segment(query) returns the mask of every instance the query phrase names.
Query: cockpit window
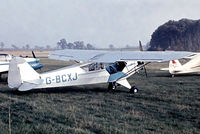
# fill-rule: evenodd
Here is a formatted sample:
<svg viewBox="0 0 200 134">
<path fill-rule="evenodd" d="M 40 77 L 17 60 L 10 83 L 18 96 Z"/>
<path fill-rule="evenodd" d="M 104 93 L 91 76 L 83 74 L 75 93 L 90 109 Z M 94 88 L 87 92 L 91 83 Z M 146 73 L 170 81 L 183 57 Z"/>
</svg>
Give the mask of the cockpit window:
<svg viewBox="0 0 200 134">
<path fill-rule="evenodd" d="M 93 63 L 88 66 L 89 71 L 92 71 L 104 69 L 104 64 L 102 63 Z"/>
</svg>

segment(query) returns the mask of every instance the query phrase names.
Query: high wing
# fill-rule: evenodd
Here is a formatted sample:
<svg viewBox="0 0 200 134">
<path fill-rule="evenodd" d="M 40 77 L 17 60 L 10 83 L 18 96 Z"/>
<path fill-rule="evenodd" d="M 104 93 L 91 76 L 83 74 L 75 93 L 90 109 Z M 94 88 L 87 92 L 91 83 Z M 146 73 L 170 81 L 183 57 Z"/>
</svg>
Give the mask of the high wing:
<svg viewBox="0 0 200 134">
<path fill-rule="evenodd" d="M 135 61 L 154 62 L 154 61 L 161 62 L 166 61 L 183 58 L 192 54 L 191 52 L 177 51 L 113 51 L 93 50 L 78 50 L 66 49 L 64 50 L 59 50 L 52 52 L 49 56 L 50 59 L 62 60 L 66 61 L 73 60 L 86 62 L 90 61 L 94 62 L 113 63 L 116 61 Z"/>
</svg>

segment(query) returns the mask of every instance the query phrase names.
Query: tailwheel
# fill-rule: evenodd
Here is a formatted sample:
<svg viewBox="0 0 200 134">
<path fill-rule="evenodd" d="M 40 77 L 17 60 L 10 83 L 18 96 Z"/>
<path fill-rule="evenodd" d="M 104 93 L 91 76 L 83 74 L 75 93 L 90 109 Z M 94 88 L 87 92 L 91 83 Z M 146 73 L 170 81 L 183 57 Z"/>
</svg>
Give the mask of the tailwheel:
<svg viewBox="0 0 200 134">
<path fill-rule="evenodd" d="M 130 93 L 134 93 L 133 94 L 138 92 L 140 90 L 135 86 L 134 86 L 130 89 Z"/>
<path fill-rule="evenodd" d="M 110 82 L 108 86 L 108 90 L 110 91 L 115 90 L 117 86 L 115 82 Z"/>
</svg>

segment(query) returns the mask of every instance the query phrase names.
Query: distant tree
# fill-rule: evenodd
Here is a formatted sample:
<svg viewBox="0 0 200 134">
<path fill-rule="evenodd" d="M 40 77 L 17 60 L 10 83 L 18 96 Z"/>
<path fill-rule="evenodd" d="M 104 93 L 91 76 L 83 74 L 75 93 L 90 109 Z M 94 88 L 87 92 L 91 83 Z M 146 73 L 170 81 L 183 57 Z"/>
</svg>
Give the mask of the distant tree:
<svg viewBox="0 0 200 134">
<path fill-rule="evenodd" d="M 124 47 L 128 49 L 129 48 L 131 48 L 128 44 Z"/>
<path fill-rule="evenodd" d="M 15 45 L 11 44 L 13 45 L 11 45 L 14 50 L 18 50 L 19 48 Z"/>
<path fill-rule="evenodd" d="M 84 42 L 82 41 L 76 41 L 74 42 L 75 46 L 75 49 L 85 49 Z"/>
<path fill-rule="evenodd" d="M 26 50 L 29 50 L 30 49 L 30 45 L 28 43 L 25 47 Z"/>
<path fill-rule="evenodd" d="M 39 46 L 35 45 L 34 48 L 35 50 L 39 50 Z"/>
<path fill-rule="evenodd" d="M 57 41 L 57 47 L 60 49 L 66 49 L 67 47 L 67 42 L 65 38 L 61 39 L 58 43 Z"/>
<path fill-rule="evenodd" d="M 68 43 L 67 45 L 68 49 L 74 49 L 74 47 L 75 47 L 73 43 Z"/>
<path fill-rule="evenodd" d="M 46 45 L 46 49 L 49 50 L 51 49 L 51 46 L 50 45 Z"/>
<path fill-rule="evenodd" d="M 88 43 L 86 47 L 87 49 L 92 50 L 90 49 L 95 49 L 94 46 Z"/>
<path fill-rule="evenodd" d="M 60 49 L 61 49 L 61 45 L 60 41 L 58 42 L 57 43 L 57 48 Z"/>
<path fill-rule="evenodd" d="M 4 44 L 2 41 L 0 44 L 1 49 L 3 50 L 5 45 Z"/>
<path fill-rule="evenodd" d="M 45 48 L 41 46 L 40 48 L 39 46 L 40 50 L 44 50 Z"/>
<path fill-rule="evenodd" d="M 109 47 L 109 49 L 114 49 L 114 45 L 112 44 L 110 44 Z"/>
<path fill-rule="evenodd" d="M 76 41 L 73 43 L 67 43 L 66 39 L 62 38 L 64 39 L 62 39 L 58 42 L 57 43 L 57 49 L 94 49 L 96 48 L 89 43 L 85 46 L 84 41 Z"/>
<path fill-rule="evenodd" d="M 34 47 L 35 50 L 43 50 L 45 48 L 37 45 L 36 45 Z"/>
</svg>

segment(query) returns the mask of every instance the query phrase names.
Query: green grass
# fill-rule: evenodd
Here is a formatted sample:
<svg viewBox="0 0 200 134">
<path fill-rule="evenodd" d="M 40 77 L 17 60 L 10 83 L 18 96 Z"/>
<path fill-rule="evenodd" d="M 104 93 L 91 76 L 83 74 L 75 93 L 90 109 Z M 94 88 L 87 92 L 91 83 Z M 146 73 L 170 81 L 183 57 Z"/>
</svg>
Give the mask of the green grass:
<svg viewBox="0 0 200 134">
<path fill-rule="evenodd" d="M 138 133 L 200 133 L 200 82 L 199 80 L 200 76 L 179 76 L 172 79 L 168 73 L 159 71 L 158 67 L 167 66 L 166 62 L 161 64 L 151 64 L 147 67 L 148 75 L 146 79 L 142 70 L 141 73 L 132 76 L 129 80 L 132 85 L 136 85 L 140 90 L 137 94 L 129 94 L 128 90 L 123 87 L 118 87 L 116 91 L 114 92 L 107 91 L 107 84 L 103 84 L 86 86 L 69 87 L 45 89 L 33 90 L 29 92 L 21 93 L 8 88 L 4 77 L 0 85 L 0 133 L 4 134 L 8 133 L 8 108 L 11 107 L 11 123 L 12 133 L 29 134 L 34 133 L 38 134 L 39 133 L 80 133 L 84 134 L 89 133 L 95 133 L 110 134 L 117 133 L 121 134 Z M 41 61 L 45 65 L 41 72 L 61 67 L 70 64 L 42 58 Z"/>
</svg>

